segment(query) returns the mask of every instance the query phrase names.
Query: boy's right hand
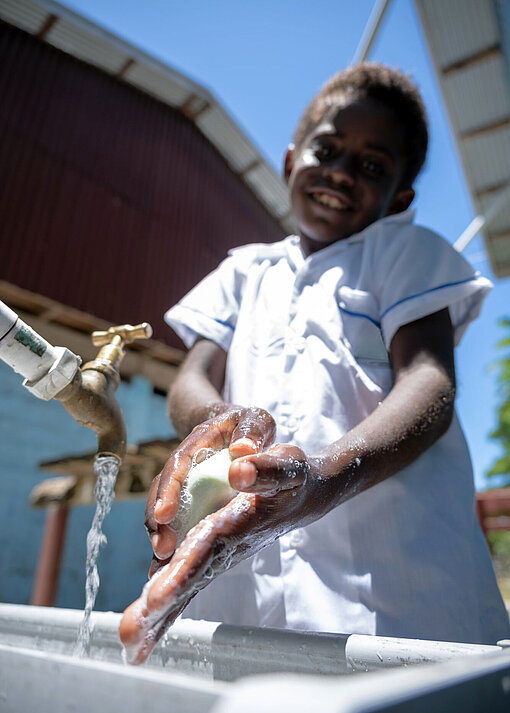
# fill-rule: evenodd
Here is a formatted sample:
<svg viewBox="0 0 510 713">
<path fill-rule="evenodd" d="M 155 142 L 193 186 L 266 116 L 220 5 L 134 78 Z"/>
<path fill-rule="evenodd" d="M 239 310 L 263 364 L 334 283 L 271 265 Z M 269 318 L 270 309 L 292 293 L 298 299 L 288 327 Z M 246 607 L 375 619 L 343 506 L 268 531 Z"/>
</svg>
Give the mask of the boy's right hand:
<svg viewBox="0 0 510 713">
<path fill-rule="evenodd" d="M 152 544 L 154 554 L 149 573 L 149 577 L 167 563 L 174 551 L 177 543 L 176 533 L 171 524 L 179 508 L 182 485 L 185 481 L 195 456 L 202 449 L 219 450 L 228 447 L 232 458 L 251 455 L 261 452 L 273 442 L 276 428 L 273 418 L 267 411 L 254 407 L 246 408 L 230 406 L 220 414 L 196 426 L 190 434 L 171 455 L 160 474 L 155 478 L 151 486 L 147 503 L 145 525 Z"/>
</svg>

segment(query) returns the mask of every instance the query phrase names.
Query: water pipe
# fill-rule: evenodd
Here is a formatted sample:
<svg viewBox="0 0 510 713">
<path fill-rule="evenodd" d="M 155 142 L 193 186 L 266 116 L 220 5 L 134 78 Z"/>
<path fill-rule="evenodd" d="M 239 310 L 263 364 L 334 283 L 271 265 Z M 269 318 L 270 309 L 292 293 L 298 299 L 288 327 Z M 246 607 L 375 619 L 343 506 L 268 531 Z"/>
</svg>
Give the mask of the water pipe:
<svg viewBox="0 0 510 713">
<path fill-rule="evenodd" d="M 71 383 L 79 369 L 81 362 L 81 358 L 64 347 L 54 347 L 35 332 L 32 328 L 19 318 L 17 314 L 0 300 L 0 358 L 18 373 L 24 377 L 23 385 L 37 397 L 44 400 L 50 400 Z"/>
<path fill-rule="evenodd" d="M 66 348 L 52 346 L 17 316 L 14 311 L 0 301 L 0 358 L 24 377 L 23 385 L 37 397 L 44 400 L 57 399 L 79 424 L 92 429 L 98 437 L 98 453 L 102 455 L 115 455 L 121 462 L 124 457 L 126 446 L 126 430 L 122 412 L 114 394 L 120 381 L 119 367 L 124 354 L 123 346 L 128 342 L 141 338 L 149 338 L 153 332 L 149 324 L 143 323 L 135 326 L 123 325 L 92 333 L 92 343 L 101 348 L 96 358 L 80 367 L 82 359 Z"/>
</svg>

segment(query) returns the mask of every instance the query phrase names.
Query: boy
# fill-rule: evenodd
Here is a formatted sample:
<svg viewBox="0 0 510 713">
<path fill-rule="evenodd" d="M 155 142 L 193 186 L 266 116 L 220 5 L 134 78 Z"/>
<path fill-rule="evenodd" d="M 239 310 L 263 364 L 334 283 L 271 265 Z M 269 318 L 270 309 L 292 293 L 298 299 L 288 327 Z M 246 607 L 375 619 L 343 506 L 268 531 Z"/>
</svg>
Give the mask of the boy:
<svg viewBox="0 0 510 713">
<path fill-rule="evenodd" d="M 201 593 L 186 614 L 228 623 L 488 643 L 508 635 L 508 622 L 475 513 L 473 484 L 468 452 L 454 411 L 455 379 L 453 349 L 491 287 L 439 236 L 412 224 L 413 183 L 426 157 L 427 122 L 419 93 L 403 74 L 380 65 L 364 64 L 339 73 L 324 86 L 303 115 L 284 165 L 298 234 L 273 245 L 251 245 L 236 250 L 166 316 L 191 350 L 169 397 L 172 420 L 183 441 L 154 482 L 148 499 L 146 524 L 155 553 L 151 574 L 170 561 L 163 574 L 152 581 L 143 597 L 126 610 L 120 632 L 134 662 L 144 661 L 163 630 L 202 588 L 231 565 L 244 561 Z M 203 519 L 178 548 L 172 524 L 191 459 L 202 449 L 228 447 L 233 458 L 228 477 L 239 494 L 221 510 Z"/>
</svg>

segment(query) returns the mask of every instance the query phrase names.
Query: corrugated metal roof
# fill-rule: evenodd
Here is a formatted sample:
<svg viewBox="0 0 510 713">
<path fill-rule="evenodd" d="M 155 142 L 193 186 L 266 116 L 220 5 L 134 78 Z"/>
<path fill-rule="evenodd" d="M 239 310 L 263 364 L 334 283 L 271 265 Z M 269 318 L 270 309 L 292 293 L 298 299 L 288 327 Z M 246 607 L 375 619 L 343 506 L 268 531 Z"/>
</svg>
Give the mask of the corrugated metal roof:
<svg viewBox="0 0 510 713">
<path fill-rule="evenodd" d="M 104 38 L 92 35 L 84 28 L 78 27 L 74 22 L 61 18 L 55 22 L 44 36 L 44 40 L 57 48 L 81 60 L 90 61 L 92 56 L 95 66 L 113 74 L 119 73 L 126 61 L 126 55 L 124 49 L 113 46 Z"/>
<path fill-rule="evenodd" d="M 17 0 L 2 0 L 0 10 L 2 18 L 28 32 L 34 34 L 39 31 L 48 17 L 48 13 L 46 9 L 38 4 L 33 2 L 22 3 Z"/>
<path fill-rule="evenodd" d="M 258 161 L 260 157 L 254 146 L 250 144 L 240 130 L 220 106 L 213 106 L 197 117 L 195 122 L 202 132 L 213 142 L 235 170 L 241 172 L 251 165 L 254 161 Z"/>
<path fill-rule="evenodd" d="M 154 97 L 174 107 L 183 105 L 189 95 L 189 89 L 179 83 L 165 81 L 165 78 L 154 68 L 145 64 L 136 63 L 128 68 L 123 76 L 125 81 L 142 90 Z"/>
<path fill-rule="evenodd" d="M 510 93 L 498 91 L 506 80 L 506 68 L 504 58 L 500 53 L 481 60 L 475 64 L 467 67 L 461 72 L 454 72 L 445 75 L 443 80 L 446 91 L 451 98 L 450 104 L 453 118 L 461 135 L 474 131 L 490 123 L 506 119 L 510 114 Z M 472 93 L 474 85 L 478 88 L 477 101 L 473 101 Z"/>
<path fill-rule="evenodd" d="M 275 176 L 274 172 L 268 170 L 268 166 L 264 164 L 259 164 L 252 170 L 246 174 L 245 180 L 262 198 L 269 210 L 280 217 L 285 215 L 281 212 L 285 209 L 284 192 L 287 189 L 283 185 L 281 180 Z"/>
<path fill-rule="evenodd" d="M 496 235 L 502 235 L 510 224 L 510 199 L 502 209 L 501 209 L 491 222 L 491 230 Z M 480 197 L 479 201 L 482 213 L 486 212 L 494 199 L 495 195 L 499 195 L 502 191 L 497 191 L 493 192 L 490 192 Z"/>
<path fill-rule="evenodd" d="M 292 232 L 292 223 L 289 217 L 289 203 L 286 187 L 282 180 L 236 123 L 209 91 L 184 75 L 56 2 L 52 0 L 2 0 L 0 4 L 0 18 L 35 35 L 65 52 L 131 84 L 172 107 L 177 108 L 194 120 L 197 126 L 269 210 L 279 221 L 286 232 Z M 262 167 L 267 184 L 262 185 L 253 175 L 253 166 Z"/>
<path fill-rule="evenodd" d="M 236 174 L 198 127 L 181 112 L 10 24 L 0 21 L 0 92 L 3 110 L 0 114 L 0 221 L 4 232 L 0 245 L 0 279 L 72 309 L 115 323 L 150 321 L 156 338 L 178 347 L 178 342 L 163 321 L 163 313 L 224 258 L 229 248 L 251 242 L 272 242 L 284 237 L 278 220 L 264 204 L 272 199 L 264 193 L 260 195 Z M 265 170 L 264 164 L 256 164 L 251 171 Z"/>
<path fill-rule="evenodd" d="M 473 137 L 464 139 L 460 138 L 465 161 L 466 170 L 471 187 L 477 197 L 485 191 L 508 181 L 510 172 L 510 126 L 505 126 Z"/>
<path fill-rule="evenodd" d="M 449 66 L 475 54 L 497 43 L 499 38 L 498 22 L 494 12 L 494 8 L 488 8 L 493 2 L 485 0 L 417 0 L 417 4 L 420 11 L 421 18 L 427 32 L 433 39 L 434 58 L 439 66 L 443 68 Z"/>
<path fill-rule="evenodd" d="M 508 62 L 510 55 L 510 3 L 506 0 L 414 0 L 428 44 L 463 165 L 475 208 L 478 213 L 486 213 L 510 186 L 510 73 Z M 493 272 L 498 277 L 510 276 L 510 197 L 482 228 Z"/>
</svg>

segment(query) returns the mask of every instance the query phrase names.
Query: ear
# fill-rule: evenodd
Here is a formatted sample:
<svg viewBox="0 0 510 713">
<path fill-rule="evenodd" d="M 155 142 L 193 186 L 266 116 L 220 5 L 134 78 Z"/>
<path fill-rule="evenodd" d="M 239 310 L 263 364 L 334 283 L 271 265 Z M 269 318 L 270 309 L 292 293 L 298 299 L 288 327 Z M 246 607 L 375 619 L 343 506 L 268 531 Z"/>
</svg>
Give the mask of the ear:
<svg viewBox="0 0 510 713">
<path fill-rule="evenodd" d="M 289 178 L 294 166 L 295 147 L 294 144 L 290 143 L 287 148 L 284 159 L 283 174 L 285 181 L 288 183 Z"/>
<path fill-rule="evenodd" d="M 415 196 L 415 192 L 413 188 L 406 188 L 398 191 L 393 200 L 389 210 L 388 215 L 394 214 L 405 211 L 411 204 Z"/>
</svg>

